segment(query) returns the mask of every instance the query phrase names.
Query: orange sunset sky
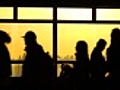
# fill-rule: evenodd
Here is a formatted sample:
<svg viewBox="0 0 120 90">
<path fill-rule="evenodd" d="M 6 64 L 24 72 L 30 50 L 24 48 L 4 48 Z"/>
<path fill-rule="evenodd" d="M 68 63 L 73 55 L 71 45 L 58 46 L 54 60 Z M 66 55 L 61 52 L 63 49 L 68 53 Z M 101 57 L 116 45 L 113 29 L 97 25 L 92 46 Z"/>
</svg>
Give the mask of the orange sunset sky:
<svg viewBox="0 0 120 90">
<path fill-rule="evenodd" d="M 65 23 L 58 23 L 57 38 L 57 51 L 59 52 L 56 54 L 62 57 L 57 60 L 62 59 L 64 60 L 66 55 L 71 55 L 74 57 L 71 59 L 74 59 L 75 47 L 77 41 L 80 40 L 84 40 L 87 42 L 88 46 L 89 55 L 90 57 L 91 52 L 95 46 L 96 42 L 101 38 L 105 39 L 107 41 L 107 45 L 104 51 L 103 52 L 104 57 L 106 52 L 106 48 L 110 45 L 110 36 L 112 29 L 116 27 L 120 28 L 120 24 L 102 24 L 78 23 L 71 24 Z M 10 52 L 11 58 L 12 59 L 17 59 L 21 57 L 25 52 L 24 51 L 24 47 L 25 47 L 23 38 L 20 38 L 29 30 L 33 30 L 36 34 L 38 43 L 42 45 L 45 51 L 48 51 L 52 57 L 53 51 L 53 31 L 52 33 L 53 28 L 53 24 L 51 23 L 0 23 L 0 29 L 5 31 L 11 36 L 12 40 L 13 41 L 9 44 L 7 46 Z M 92 9 L 90 8 L 79 8 L 81 9 L 75 8 L 69 8 L 71 9 L 65 8 L 58 8 L 57 16 L 58 20 L 92 20 Z M 52 20 L 53 18 L 53 9 L 51 8 L 30 8 L 20 7 L 22 8 L 18 8 L 18 19 L 47 19 Z M 96 11 L 96 20 L 120 20 L 120 9 L 100 9 L 99 7 Z M 11 7 L 7 8 L 3 7 L 0 7 L 0 19 L 13 19 L 13 8 Z"/>
</svg>

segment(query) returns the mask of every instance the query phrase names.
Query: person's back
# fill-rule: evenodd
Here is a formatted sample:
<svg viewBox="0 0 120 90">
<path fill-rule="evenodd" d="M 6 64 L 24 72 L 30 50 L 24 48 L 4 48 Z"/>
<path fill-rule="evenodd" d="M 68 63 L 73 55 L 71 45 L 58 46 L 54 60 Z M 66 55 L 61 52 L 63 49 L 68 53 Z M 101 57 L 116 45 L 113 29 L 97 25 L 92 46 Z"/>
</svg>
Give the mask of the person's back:
<svg viewBox="0 0 120 90">
<path fill-rule="evenodd" d="M 87 48 L 88 48 L 87 43 L 84 41 L 79 41 L 76 46 L 76 54 L 75 52 L 76 60 L 76 64 L 75 62 L 74 66 L 77 71 L 77 74 L 80 76 L 82 77 L 80 78 L 87 78 L 88 77 L 89 69 L 88 71 L 89 67 L 89 60 Z M 79 74 L 80 74 L 81 75 L 79 75 Z"/>
<path fill-rule="evenodd" d="M 12 73 L 11 69 L 10 58 L 9 52 L 5 44 L 6 43 L 10 43 L 11 39 L 7 33 L 3 31 L 0 31 L 0 86 L 4 86 L 2 87 L 7 88 L 7 85 L 6 84 L 10 81 L 6 81 L 9 80 L 10 77 Z"/>
<path fill-rule="evenodd" d="M 105 64 L 105 59 L 103 55 L 102 56 L 102 51 L 103 51 L 106 45 L 106 41 L 103 39 L 99 39 L 99 41 L 98 41 L 96 46 L 92 52 L 91 57 L 90 63 L 91 61 L 90 65 L 91 63 L 91 68 L 92 70 L 91 71 L 92 77 L 98 78 L 96 77 L 100 78 L 104 78 L 105 76 L 106 71 Z"/>
<path fill-rule="evenodd" d="M 32 47 L 26 47 L 25 50 L 27 52 L 24 63 L 23 68 L 23 74 L 22 72 L 23 76 L 28 76 L 33 74 L 37 75 L 35 73 L 39 72 L 37 70 L 40 68 L 38 67 L 43 67 L 39 65 L 42 64 L 43 59 L 42 61 L 43 57 L 42 59 L 43 55 L 42 54 L 44 53 L 41 46 L 40 45 L 36 45 Z"/>
<path fill-rule="evenodd" d="M 114 28 L 111 33 L 111 43 L 107 50 L 107 54 L 106 52 L 107 56 L 108 70 L 111 74 L 113 78 L 114 77 L 119 77 L 120 79 L 119 75 L 120 77 L 120 59 L 119 61 L 120 57 L 120 52 L 119 54 L 120 50 L 120 30 L 118 28 Z"/>
<path fill-rule="evenodd" d="M 75 52 L 76 59 L 76 63 L 75 61 L 74 67 L 75 77 L 73 77 L 77 80 L 75 80 L 76 82 L 76 86 L 77 90 L 82 89 L 82 90 L 86 90 L 88 88 L 89 76 L 89 63 L 88 50 L 88 46 L 86 42 L 84 41 L 78 41 L 76 45 L 76 54 Z"/>
<path fill-rule="evenodd" d="M 26 53 L 25 61 L 24 62 L 23 67 L 22 71 L 23 69 L 22 75 L 24 82 L 25 80 L 25 85 L 29 86 L 27 87 L 31 86 L 30 87 L 38 89 L 38 88 L 45 89 L 47 86 L 48 88 L 48 82 L 50 83 L 48 79 L 49 79 L 49 67 L 48 69 L 49 61 L 45 58 L 48 58 L 46 53 L 44 51 L 41 45 L 38 44 L 35 39 L 36 39 L 36 37 L 34 33 L 32 32 L 28 32 L 25 37 L 25 41 L 26 47 L 25 49 Z"/>
<path fill-rule="evenodd" d="M 90 67 L 91 71 L 90 69 L 91 76 L 92 78 L 91 79 L 93 87 L 94 85 L 94 90 L 99 90 L 104 89 L 105 80 L 106 66 L 105 59 L 103 55 L 102 56 L 102 51 L 103 51 L 106 45 L 106 41 L 103 39 L 99 39 L 99 40 L 96 45 L 96 46 L 93 50 L 91 56 L 90 63 Z"/>
<path fill-rule="evenodd" d="M 10 58 L 9 53 L 5 45 L 0 45 L 0 78 L 5 78 L 3 77 L 7 78 L 5 77 L 10 77 L 11 73 L 11 71 Z"/>
</svg>

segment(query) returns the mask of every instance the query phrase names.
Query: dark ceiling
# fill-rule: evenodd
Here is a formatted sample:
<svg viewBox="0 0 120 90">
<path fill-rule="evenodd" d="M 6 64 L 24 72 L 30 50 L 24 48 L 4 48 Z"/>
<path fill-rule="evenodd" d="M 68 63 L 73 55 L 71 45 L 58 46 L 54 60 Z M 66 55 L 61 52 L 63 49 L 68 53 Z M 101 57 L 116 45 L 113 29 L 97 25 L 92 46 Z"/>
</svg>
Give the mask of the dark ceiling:
<svg viewBox="0 0 120 90">
<path fill-rule="evenodd" d="M 105 6 L 114 7 L 120 7 L 119 2 L 118 1 L 120 0 L 71 0 L 73 1 L 69 0 L 1 0 L 0 5 L 1 6 L 70 6 L 75 7 L 76 6 L 91 7 Z"/>
</svg>

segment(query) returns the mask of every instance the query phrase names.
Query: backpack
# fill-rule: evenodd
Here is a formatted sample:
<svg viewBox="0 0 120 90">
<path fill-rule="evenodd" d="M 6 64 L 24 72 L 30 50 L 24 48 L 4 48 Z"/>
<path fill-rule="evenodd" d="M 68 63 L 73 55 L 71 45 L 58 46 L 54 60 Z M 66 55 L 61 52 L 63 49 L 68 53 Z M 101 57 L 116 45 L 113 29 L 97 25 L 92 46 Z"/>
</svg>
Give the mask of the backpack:
<svg viewBox="0 0 120 90">
<path fill-rule="evenodd" d="M 55 67 L 53 59 L 48 53 L 49 52 L 46 53 L 45 51 L 45 55 L 46 65 L 46 70 L 49 72 L 47 72 L 51 78 L 54 76 L 55 72 Z"/>
</svg>

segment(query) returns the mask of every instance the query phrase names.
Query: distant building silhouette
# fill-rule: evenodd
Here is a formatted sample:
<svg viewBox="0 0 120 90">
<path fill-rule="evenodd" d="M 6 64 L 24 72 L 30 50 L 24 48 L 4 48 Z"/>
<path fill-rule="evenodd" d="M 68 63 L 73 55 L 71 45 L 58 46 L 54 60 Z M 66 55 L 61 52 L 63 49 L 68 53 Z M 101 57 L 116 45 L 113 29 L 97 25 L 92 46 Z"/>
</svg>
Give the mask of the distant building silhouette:
<svg viewBox="0 0 120 90">
<path fill-rule="evenodd" d="M 61 58 L 61 56 L 57 55 L 57 58 Z"/>
</svg>

